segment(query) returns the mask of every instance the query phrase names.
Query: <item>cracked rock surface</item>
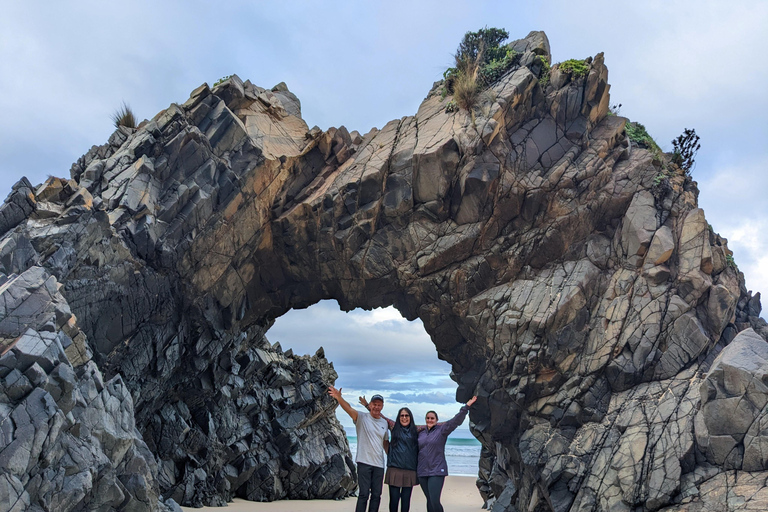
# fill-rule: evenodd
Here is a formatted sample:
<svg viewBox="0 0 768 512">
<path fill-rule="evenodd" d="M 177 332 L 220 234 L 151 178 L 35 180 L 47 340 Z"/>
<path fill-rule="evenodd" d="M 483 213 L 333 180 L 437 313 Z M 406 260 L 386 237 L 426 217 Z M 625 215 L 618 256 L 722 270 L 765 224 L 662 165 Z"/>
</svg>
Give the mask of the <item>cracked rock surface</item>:
<svg viewBox="0 0 768 512">
<path fill-rule="evenodd" d="M 271 344 L 263 336 L 276 316 L 332 297 L 346 310 L 394 305 L 407 319 L 420 318 L 459 386 L 457 400 L 479 397 L 470 415 L 471 429 L 483 445 L 477 486 L 491 511 L 766 510 L 768 465 L 768 348 L 759 295 L 748 291 L 723 238 L 711 231 L 698 204 L 696 184 L 674 165 L 627 139 L 624 118 L 608 115 L 609 87 L 602 53 L 586 61 L 589 70 L 582 78 L 542 65 L 550 60 L 549 41 L 541 31 L 511 44 L 519 59 L 481 98 L 473 112 L 448 112 L 437 83 L 415 113 L 362 136 L 345 128 L 309 129 L 302 119 L 300 102 L 283 83 L 267 90 L 235 76 L 211 89 L 205 84 L 136 129 L 121 128 L 73 164 L 70 180 L 51 178 L 37 188 L 22 178 L 0 209 L 0 265 L 6 282 L 0 292 L 7 315 L 0 320 L 3 419 L 20 410 L 0 435 L 0 485 L 11 506 L 49 508 L 51 478 L 34 480 L 45 471 L 91 480 L 90 487 L 63 480 L 60 488 L 73 489 L 60 510 L 87 509 L 95 499 L 104 510 L 222 504 L 236 495 L 253 500 L 344 497 L 355 489 L 355 475 L 344 434 L 324 390 L 337 376 L 322 353 L 300 357 Z M 35 443 L 36 418 L 56 418 L 62 424 L 101 465 Z M 80 389 L 94 413 L 74 414 L 72 392 Z M 48 388 L 58 367 L 69 377 Z M 41 413 L 24 402 L 34 396 Z"/>
</svg>

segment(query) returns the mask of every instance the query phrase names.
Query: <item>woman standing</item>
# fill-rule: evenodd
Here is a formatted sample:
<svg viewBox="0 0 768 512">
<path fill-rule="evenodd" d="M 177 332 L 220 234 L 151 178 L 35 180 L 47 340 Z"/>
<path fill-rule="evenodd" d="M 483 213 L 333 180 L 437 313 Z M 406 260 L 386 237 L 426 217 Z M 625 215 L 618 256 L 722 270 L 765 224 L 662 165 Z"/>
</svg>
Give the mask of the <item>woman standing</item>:
<svg viewBox="0 0 768 512">
<path fill-rule="evenodd" d="M 418 485 L 418 480 L 416 471 L 418 462 L 418 433 L 410 409 L 405 407 L 399 410 L 397 422 L 390 423 L 391 433 L 387 463 L 387 469 L 384 481 L 389 487 L 390 500 L 389 505 L 390 512 L 397 512 L 399 502 L 401 512 L 410 512 L 410 503 L 413 486 Z"/>
<path fill-rule="evenodd" d="M 413 419 L 411 409 L 404 407 L 399 410 L 396 421 L 382 416 L 388 423 L 391 433 L 391 440 L 388 445 L 387 469 L 384 481 L 389 487 L 389 512 L 397 512 L 399 503 L 401 512 L 409 512 L 413 486 L 418 485 L 418 480 L 416 471 L 418 463 L 418 431 Z M 365 397 L 360 397 L 359 401 L 365 408 L 369 405 Z M 417 427 L 421 429 L 426 427 Z"/>
<path fill-rule="evenodd" d="M 477 397 L 473 396 L 460 410 L 458 414 L 446 422 L 438 424 L 438 415 L 433 411 L 429 411 L 426 415 L 426 428 L 418 433 L 418 459 L 417 472 L 420 485 L 426 497 L 427 503 L 427 512 L 444 512 L 440 500 L 445 477 L 448 473 L 445 455 L 445 447 L 447 438 L 464 420 L 471 405 L 476 401 Z"/>
</svg>

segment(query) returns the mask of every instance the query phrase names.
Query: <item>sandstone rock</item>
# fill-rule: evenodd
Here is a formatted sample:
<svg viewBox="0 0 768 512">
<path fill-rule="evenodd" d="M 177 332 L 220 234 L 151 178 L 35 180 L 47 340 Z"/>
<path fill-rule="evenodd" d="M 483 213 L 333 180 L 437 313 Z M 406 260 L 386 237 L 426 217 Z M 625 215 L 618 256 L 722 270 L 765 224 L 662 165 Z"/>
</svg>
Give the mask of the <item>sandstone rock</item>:
<svg viewBox="0 0 768 512">
<path fill-rule="evenodd" d="M 674 252 L 675 245 L 671 229 L 667 226 L 661 226 L 655 233 L 651 242 L 646 259 L 646 263 L 651 263 L 654 265 L 658 265 L 666 263 Z"/>
</svg>

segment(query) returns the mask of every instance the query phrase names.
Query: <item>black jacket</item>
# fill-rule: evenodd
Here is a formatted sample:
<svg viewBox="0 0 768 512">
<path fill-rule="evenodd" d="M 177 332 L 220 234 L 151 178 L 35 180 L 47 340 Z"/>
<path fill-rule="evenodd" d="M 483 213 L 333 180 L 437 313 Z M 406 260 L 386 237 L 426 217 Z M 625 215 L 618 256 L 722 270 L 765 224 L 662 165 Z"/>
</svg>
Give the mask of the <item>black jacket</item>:
<svg viewBox="0 0 768 512">
<path fill-rule="evenodd" d="M 416 471 L 418 463 L 418 437 L 415 430 L 405 429 L 396 426 L 392 432 L 392 437 L 390 443 L 387 463 L 388 467 L 393 467 L 403 469 Z"/>
</svg>

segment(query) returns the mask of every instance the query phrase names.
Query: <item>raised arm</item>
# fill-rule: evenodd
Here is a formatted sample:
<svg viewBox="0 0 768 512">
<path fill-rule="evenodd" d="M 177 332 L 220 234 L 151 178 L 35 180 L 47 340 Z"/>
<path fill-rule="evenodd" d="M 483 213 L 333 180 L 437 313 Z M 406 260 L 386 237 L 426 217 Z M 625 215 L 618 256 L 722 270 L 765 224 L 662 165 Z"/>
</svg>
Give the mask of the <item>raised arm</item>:
<svg viewBox="0 0 768 512">
<path fill-rule="evenodd" d="M 358 411 L 352 408 L 350 404 L 342 397 L 341 393 L 341 389 L 338 389 L 333 386 L 329 386 L 328 391 L 329 395 L 337 401 L 342 408 L 353 420 L 356 423 L 358 416 Z"/>
<path fill-rule="evenodd" d="M 446 437 L 458 427 L 462 424 L 472 404 L 474 404 L 477 398 L 476 396 L 473 396 L 467 403 L 466 405 L 462 406 L 459 412 L 451 419 L 446 422 L 442 425 L 441 433 Z"/>
</svg>

